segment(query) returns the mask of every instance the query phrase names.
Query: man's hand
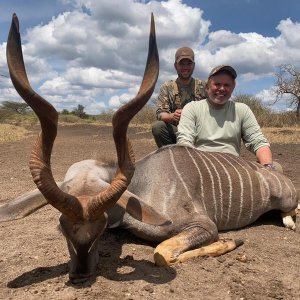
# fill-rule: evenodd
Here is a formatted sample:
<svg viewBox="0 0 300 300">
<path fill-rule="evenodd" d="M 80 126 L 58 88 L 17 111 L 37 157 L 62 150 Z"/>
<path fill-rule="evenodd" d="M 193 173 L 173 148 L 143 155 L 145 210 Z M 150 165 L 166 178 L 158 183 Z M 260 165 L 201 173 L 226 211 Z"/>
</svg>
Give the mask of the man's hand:
<svg viewBox="0 0 300 300">
<path fill-rule="evenodd" d="M 178 122 L 179 122 L 181 115 L 182 109 L 177 109 L 173 114 L 173 121 Z"/>
<path fill-rule="evenodd" d="M 178 123 L 180 119 L 181 115 L 182 109 L 177 109 L 174 113 L 162 112 L 160 115 L 160 120 L 161 120 L 167 123 Z"/>
</svg>

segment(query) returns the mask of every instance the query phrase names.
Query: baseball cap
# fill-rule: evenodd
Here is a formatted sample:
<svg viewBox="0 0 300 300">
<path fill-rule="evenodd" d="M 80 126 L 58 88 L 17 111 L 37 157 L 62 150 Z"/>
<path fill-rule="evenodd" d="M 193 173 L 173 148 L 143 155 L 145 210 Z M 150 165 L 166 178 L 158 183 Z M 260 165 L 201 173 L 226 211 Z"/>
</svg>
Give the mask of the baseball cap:
<svg viewBox="0 0 300 300">
<path fill-rule="evenodd" d="M 188 59 L 193 62 L 194 62 L 194 52 L 191 48 L 187 47 L 182 47 L 177 50 L 175 56 L 175 62 L 177 63 L 181 61 L 183 59 Z"/>
<path fill-rule="evenodd" d="M 222 71 L 225 72 L 229 73 L 229 75 L 231 75 L 233 79 L 236 79 L 237 75 L 237 74 L 234 68 L 228 65 L 220 65 L 213 68 L 208 77 L 209 78 L 218 73 Z"/>
</svg>

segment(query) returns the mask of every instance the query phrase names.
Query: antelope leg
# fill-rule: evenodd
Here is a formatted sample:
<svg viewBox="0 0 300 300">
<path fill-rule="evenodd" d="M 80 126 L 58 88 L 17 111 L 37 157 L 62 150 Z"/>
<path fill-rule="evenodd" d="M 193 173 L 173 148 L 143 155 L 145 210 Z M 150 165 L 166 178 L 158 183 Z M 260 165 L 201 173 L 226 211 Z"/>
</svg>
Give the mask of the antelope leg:
<svg viewBox="0 0 300 300">
<path fill-rule="evenodd" d="M 19 196 L 15 198 L 0 206 L 0 222 L 15 220 L 20 219 L 32 214 L 36 211 L 48 204 L 47 200 L 46 200 L 38 189 L 36 189 L 29 192 Z M 58 187 L 65 191 L 65 182 L 57 182 Z"/>
<path fill-rule="evenodd" d="M 208 245 L 217 240 L 218 240 L 218 233 L 216 225 L 212 221 L 208 220 L 204 220 L 201 224 L 195 223 L 185 225 L 186 228 L 176 235 L 171 238 L 164 241 L 157 246 L 154 252 L 154 256 L 155 264 L 161 266 L 167 266 L 178 262 L 178 257 L 187 251 L 206 245 Z"/>
<path fill-rule="evenodd" d="M 295 209 L 289 212 L 281 212 L 281 215 L 283 223 L 285 227 L 290 229 L 292 230 L 296 230 L 296 226 L 294 221 L 293 218 L 296 214 L 297 213 L 297 209 Z"/>
<path fill-rule="evenodd" d="M 35 190 L 20 196 L 0 206 L 0 222 L 14 220 L 18 219 L 23 218 L 33 213 L 44 206 L 49 204 L 37 188 Z"/>
<path fill-rule="evenodd" d="M 184 262 L 192 258 L 208 256 L 210 256 L 214 257 L 222 255 L 231 251 L 235 249 L 243 244 L 243 240 L 222 240 L 215 242 L 207 246 L 188 251 L 185 252 L 176 257 L 171 260 L 167 261 L 166 256 L 162 257 L 164 253 L 160 249 L 160 253 L 156 252 L 155 255 L 155 261 L 156 265 L 165 266 L 171 265 L 177 263 Z"/>
<path fill-rule="evenodd" d="M 177 257 L 176 262 L 183 262 L 189 259 L 197 257 L 209 256 L 213 256 L 213 257 L 222 255 L 235 249 L 239 246 L 243 244 L 243 240 L 220 240 L 209 245 L 196 249 L 188 251 L 182 254 Z"/>
</svg>

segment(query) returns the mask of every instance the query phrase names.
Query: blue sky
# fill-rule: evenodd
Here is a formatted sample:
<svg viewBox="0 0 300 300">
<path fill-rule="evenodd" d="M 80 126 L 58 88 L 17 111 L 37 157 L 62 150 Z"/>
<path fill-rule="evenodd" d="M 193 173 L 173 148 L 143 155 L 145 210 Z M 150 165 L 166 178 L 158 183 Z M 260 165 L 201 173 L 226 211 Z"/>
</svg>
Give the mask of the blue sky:
<svg viewBox="0 0 300 300">
<path fill-rule="evenodd" d="M 152 101 L 153 102 L 160 86 L 163 81 L 176 78 L 173 62 L 176 49 L 182 46 L 189 46 L 194 49 L 196 56 L 195 77 L 206 79 L 208 73 L 216 65 L 225 63 L 234 66 L 238 73 L 237 86 L 235 92 L 256 95 L 266 104 L 272 103 L 274 99 L 271 90 L 275 81 L 274 73 L 279 65 L 290 63 L 300 70 L 300 0 L 176 0 L 160 1 L 106 0 L 54 0 L 50 1 L 30 0 L 11 0 L 0 2 L 0 75 L 8 75 L 5 56 L 6 40 L 11 20 L 12 13 L 16 12 L 19 18 L 25 63 L 30 81 L 35 90 L 60 110 L 64 108 L 71 110 L 79 104 L 83 105 L 88 113 L 95 114 L 118 107 L 122 102 L 127 101 L 135 95 L 138 89 L 146 60 L 150 13 L 154 12 L 160 60 L 160 74 Z M 0 101 L 22 101 L 13 89 L 9 78 L 0 76 Z M 287 109 L 287 102 L 283 101 L 273 108 Z"/>
</svg>

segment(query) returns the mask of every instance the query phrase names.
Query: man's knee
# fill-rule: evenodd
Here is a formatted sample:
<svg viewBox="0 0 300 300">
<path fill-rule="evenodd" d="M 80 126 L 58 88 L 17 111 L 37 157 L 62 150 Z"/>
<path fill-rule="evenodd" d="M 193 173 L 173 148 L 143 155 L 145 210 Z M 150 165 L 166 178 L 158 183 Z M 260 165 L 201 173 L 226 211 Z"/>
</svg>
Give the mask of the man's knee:
<svg viewBox="0 0 300 300">
<path fill-rule="evenodd" d="M 171 144 L 175 144 L 176 142 L 176 137 L 175 133 L 177 128 L 174 126 L 163 121 L 157 121 L 152 124 L 152 133 L 154 137 L 156 143 L 158 147 L 160 147 Z"/>
<path fill-rule="evenodd" d="M 166 125 L 164 121 L 155 121 L 152 125 L 152 133 L 154 137 L 160 136 L 164 131 L 166 127 Z"/>
</svg>

